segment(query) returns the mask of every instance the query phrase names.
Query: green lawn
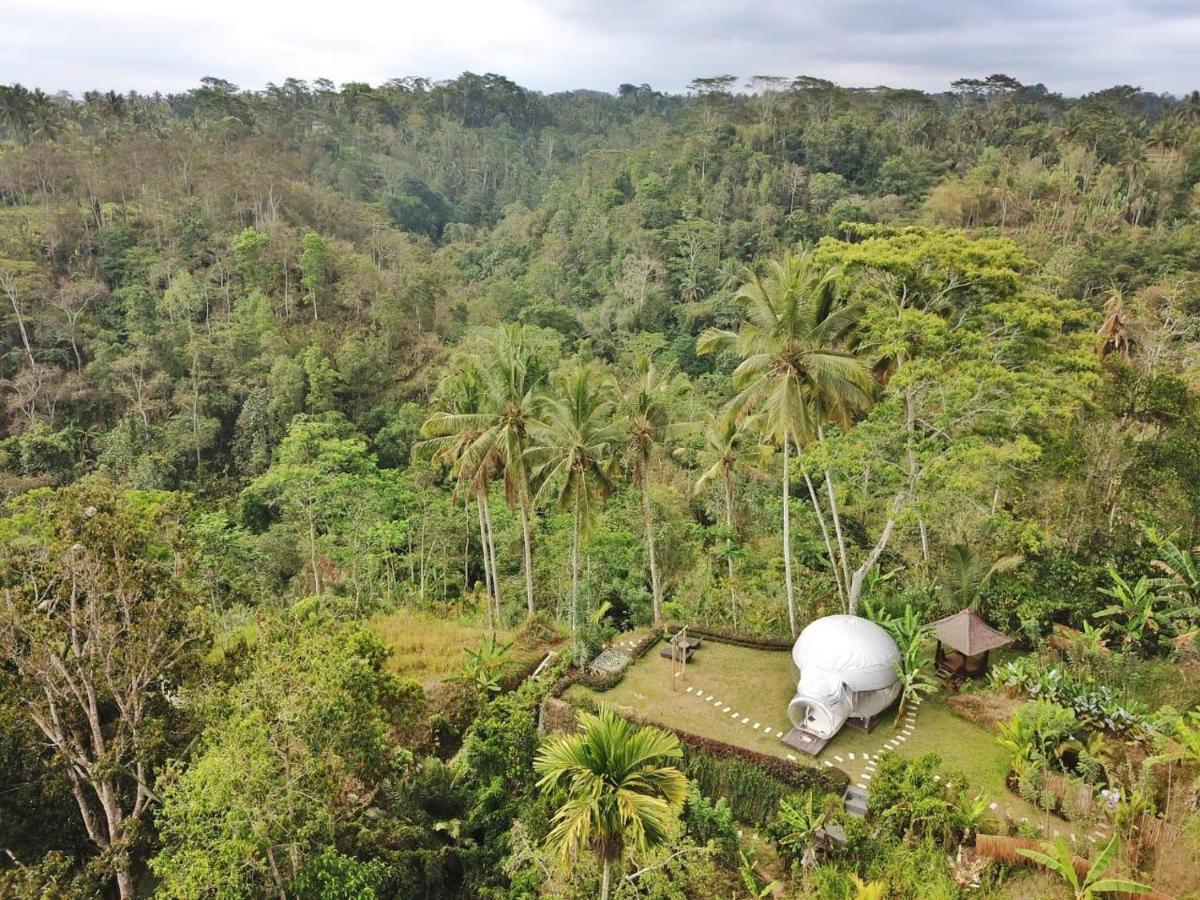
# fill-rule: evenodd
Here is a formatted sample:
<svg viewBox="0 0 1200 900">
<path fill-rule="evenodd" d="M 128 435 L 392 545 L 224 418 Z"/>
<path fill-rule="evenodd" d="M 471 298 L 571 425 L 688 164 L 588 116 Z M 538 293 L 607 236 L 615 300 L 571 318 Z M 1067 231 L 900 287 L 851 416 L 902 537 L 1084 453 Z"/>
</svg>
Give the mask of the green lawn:
<svg viewBox="0 0 1200 900">
<path fill-rule="evenodd" d="M 1015 819 L 1026 817 L 1037 823 L 1045 816 L 1004 788 L 1008 756 L 989 731 L 958 716 L 935 695 L 925 700 L 917 709 L 911 736 L 891 728 L 892 714 L 887 715 L 870 735 L 845 727 L 815 761 L 784 746 L 777 735 L 790 729 L 786 711 L 795 689 L 797 674 L 788 652 L 760 650 L 706 641 L 687 665 L 685 677 L 673 688 L 670 661 L 659 656 L 657 646 L 630 667 L 620 685 L 599 695 L 578 684 L 569 689 L 568 698 L 588 696 L 623 713 L 702 736 L 811 765 L 831 764 L 845 771 L 854 783 L 870 783 L 863 752 L 875 757 L 889 740 L 898 743 L 895 752 L 910 758 L 934 751 L 943 758 L 946 768 L 963 772 L 971 791 L 983 794 L 999 804 L 998 814 L 1007 810 Z M 1050 827 L 1070 833 L 1068 825 L 1052 817 Z"/>
</svg>

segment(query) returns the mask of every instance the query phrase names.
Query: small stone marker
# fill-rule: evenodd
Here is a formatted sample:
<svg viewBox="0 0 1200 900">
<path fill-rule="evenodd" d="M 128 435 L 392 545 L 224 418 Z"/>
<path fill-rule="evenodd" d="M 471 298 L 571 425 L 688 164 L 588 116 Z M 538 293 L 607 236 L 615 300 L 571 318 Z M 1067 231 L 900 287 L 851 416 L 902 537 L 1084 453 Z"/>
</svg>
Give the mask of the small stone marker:
<svg viewBox="0 0 1200 900">
<path fill-rule="evenodd" d="M 989 806 L 990 810 L 994 811 L 998 809 L 998 805 L 996 802 L 992 802 Z"/>
</svg>

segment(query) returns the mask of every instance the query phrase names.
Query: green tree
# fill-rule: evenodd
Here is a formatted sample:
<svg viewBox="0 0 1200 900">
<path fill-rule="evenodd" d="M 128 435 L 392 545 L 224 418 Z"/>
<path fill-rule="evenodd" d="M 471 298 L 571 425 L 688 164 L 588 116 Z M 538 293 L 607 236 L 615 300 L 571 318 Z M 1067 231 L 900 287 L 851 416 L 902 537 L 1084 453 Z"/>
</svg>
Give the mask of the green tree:
<svg viewBox="0 0 1200 900">
<path fill-rule="evenodd" d="M 393 731 L 421 709 L 425 698 L 418 684 L 400 682 L 383 668 L 388 651 L 363 624 L 339 622 L 319 610 L 318 602 L 308 599 L 266 624 L 246 677 L 221 698 L 192 758 L 169 767 L 162 793 L 162 808 L 157 821 L 164 846 L 152 863 L 162 897 L 304 895 L 303 886 L 324 883 L 331 868 L 342 885 L 360 884 L 360 892 L 319 895 L 375 897 L 384 869 L 377 861 L 353 854 L 356 834 L 381 814 L 376 804 L 384 781 L 396 775 L 411 758 L 406 749 L 393 745 Z"/>
<path fill-rule="evenodd" d="M 650 465 L 656 452 L 685 425 L 673 422 L 673 406 L 686 390 L 686 384 L 675 378 L 673 371 L 661 371 L 648 356 L 641 355 L 634 362 L 635 381 L 625 389 L 620 410 L 622 423 L 626 428 L 624 458 L 633 480 L 640 492 L 648 562 L 651 579 L 654 624 L 661 624 L 663 592 L 655 546 L 653 510 L 650 494 Z"/>
<path fill-rule="evenodd" d="M 323 560 L 320 550 L 320 538 L 340 519 L 348 496 L 370 484 L 370 478 L 377 472 L 373 456 L 367 452 L 365 440 L 356 434 L 338 413 L 321 416 L 300 415 L 294 418 L 270 468 L 250 484 L 243 493 L 243 502 L 260 499 L 298 525 L 304 535 L 314 594 L 320 596 L 324 591 Z"/>
<path fill-rule="evenodd" d="M 580 542 L 590 532 L 595 516 L 594 501 L 609 494 L 613 488 L 615 452 L 622 438 L 622 429 L 613 417 L 617 406 L 613 397 L 615 386 L 610 375 L 593 364 L 583 364 L 556 374 L 541 416 L 531 429 L 535 444 L 525 454 L 537 485 L 536 500 L 553 497 L 559 510 L 570 511 L 572 517 L 570 622 L 574 634 L 579 622 Z"/>
<path fill-rule="evenodd" d="M 1014 570 L 1025 561 L 1022 555 L 1009 555 L 990 560 L 968 544 L 956 543 L 951 546 L 947 555 L 946 568 L 941 585 L 942 594 L 952 603 L 954 609 L 976 609 L 982 594 L 994 576 Z"/>
<path fill-rule="evenodd" d="M 687 780 L 678 767 L 683 752 L 677 738 L 656 728 L 635 726 L 606 709 L 596 714 L 582 714 L 579 733 L 548 740 L 535 760 L 539 788 L 564 792 L 565 798 L 554 818 L 546 841 L 568 867 L 585 847 L 596 853 L 602 864 L 601 900 L 608 900 L 612 864 L 620 860 L 627 846 L 644 853 L 667 840 L 671 821 L 682 807 L 687 795 Z"/>
<path fill-rule="evenodd" d="M 710 414 L 703 431 L 704 446 L 701 452 L 702 465 L 708 464 L 695 483 L 694 490 L 698 494 L 707 490 L 719 480 L 721 485 L 726 529 L 726 574 L 730 595 L 730 610 L 735 629 L 737 624 L 737 608 L 734 575 L 734 542 L 736 533 L 735 524 L 734 495 L 735 472 L 742 454 L 740 444 L 744 431 L 744 424 L 729 410 Z"/>
<path fill-rule="evenodd" d="M 175 716 L 167 693 L 177 690 L 208 639 L 194 591 L 191 554 L 184 525 L 187 508 L 181 496 L 162 492 L 124 492 L 105 482 L 91 479 L 57 491 L 39 489 L 14 500 L 0 523 L 0 584 L 6 601 L 0 605 L 0 652 L 21 677 L 21 703 L 56 755 L 69 784 L 88 836 L 101 854 L 102 869 L 115 877 L 121 898 L 134 897 L 133 855 L 138 830 L 158 796 L 154 776 L 166 750 Z"/>
<path fill-rule="evenodd" d="M 474 436 L 463 449 L 459 465 L 468 480 L 477 480 L 496 467 L 502 469 L 506 500 L 519 509 L 522 524 L 523 560 L 528 618 L 535 614 L 531 522 L 533 495 L 526 453 L 530 445 L 530 430 L 539 413 L 547 381 L 545 341 L 533 326 L 507 326 L 484 335 L 477 345 L 471 345 L 459 365 L 470 368 L 481 389 L 479 412 L 440 411 L 429 417 L 424 429 L 426 434 L 439 437 Z"/>
<path fill-rule="evenodd" d="M 489 397 L 487 384 L 479 367 L 464 359 L 439 383 L 435 401 L 440 407 L 422 424 L 422 433 L 427 438 L 416 446 L 418 450 L 433 453 L 447 464 L 467 498 L 476 500 L 486 586 L 497 618 L 501 615 L 501 600 L 489 501 L 489 486 L 492 474 L 500 461 L 496 431 L 486 444 L 480 445 L 481 436 L 495 424 L 495 417 L 488 411 Z M 523 464 L 520 474 L 525 475 L 527 470 Z"/>
<path fill-rule="evenodd" d="M 319 320 L 318 307 L 319 296 L 328 284 L 333 256 L 332 248 L 321 235 L 310 231 L 304 235 L 299 263 L 301 274 L 301 284 L 307 292 L 312 305 L 314 322 Z"/>
<path fill-rule="evenodd" d="M 836 288 L 840 272 L 818 267 L 811 256 L 787 254 L 768 264 L 766 277 L 754 273 L 735 297 L 744 317 L 737 331 L 710 329 L 701 335 L 696 348 L 702 354 L 729 349 L 742 360 L 732 375 L 737 393 L 729 406 L 740 416 L 753 416 L 783 451 L 783 549 L 789 622 L 793 635 L 798 632 L 792 565 L 790 522 L 791 475 L 788 456 L 793 445 L 800 454 L 806 442 L 816 439 L 823 419 L 845 420 L 870 406 L 874 383 L 868 366 L 843 346 L 862 310 L 842 302 Z"/>
</svg>

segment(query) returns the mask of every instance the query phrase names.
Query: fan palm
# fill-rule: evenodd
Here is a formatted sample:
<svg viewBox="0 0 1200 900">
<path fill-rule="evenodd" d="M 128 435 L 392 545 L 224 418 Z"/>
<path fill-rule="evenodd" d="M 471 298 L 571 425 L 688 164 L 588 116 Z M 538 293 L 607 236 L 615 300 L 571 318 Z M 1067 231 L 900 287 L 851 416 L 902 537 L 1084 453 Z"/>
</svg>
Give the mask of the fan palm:
<svg viewBox="0 0 1200 900">
<path fill-rule="evenodd" d="M 656 728 L 635 726 L 606 709 L 597 715 L 583 714 L 576 734 L 551 739 L 544 744 L 534 763 L 540 789 L 563 791 L 565 799 L 555 816 L 546 841 L 569 866 L 584 847 L 594 850 L 602 864 L 601 900 L 608 898 L 612 864 L 619 859 L 628 845 L 641 853 L 665 842 L 672 815 L 682 808 L 687 792 L 687 780 L 678 767 L 683 754 L 678 738 Z"/>
<path fill-rule="evenodd" d="M 653 512 L 649 491 L 649 465 L 656 450 L 677 430 L 672 423 L 672 402 L 681 396 L 686 386 L 674 378 L 670 371 L 662 371 L 646 356 L 639 356 L 634 365 L 636 380 L 625 397 L 622 406 L 622 420 L 626 427 L 624 454 L 627 466 L 640 491 L 652 591 L 654 623 L 661 623 L 663 593 L 655 548 Z"/>
<path fill-rule="evenodd" d="M 1021 848 L 1017 852 L 1060 876 L 1066 883 L 1075 900 L 1091 900 L 1101 893 L 1119 892 L 1127 894 L 1144 894 L 1152 891 L 1149 886 L 1131 880 L 1103 877 L 1113 861 L 1117 846 L 1117 840 L 1114 836 L 1096 858 L 1082 879 L 1075 868 L 1073 851 L 1062 838 L 1043 845 L 1045 852 Z"/>
<path fill-rule="evenodd" d="M 843 303 L 837 290 L 838 270 L 820 270 L 809 254 L 785 256 L 769 264 L 765 277 L 753 273 L 734 298 L 745 316 L 737 331 L 709 329 L 700 336 L 696 349 L 702 354 L 728 349 L 742 358 L 732 377 L 737 393 L 729 406 L 739 417 L 753 416 L 783 451 L 783 547 L 789 623 L 794 634 L 797 626 L 790 542 L 790 486 L 789 453 L 793 444 L 799 452 L 805 443 L 816 436 L 823 419 L 847 422 L 853 413 L 868 408 L 874 383 L 867 364 L 841 346 L 861 314 L 860 307 Z"/>
<path fill-rule="evenodd" d="M 947 559 L 947 567 L 941 586 L 943 594 L 953 605 L 955 609 L 975 609 L 986 587 L 996 575 L 1011 571 L 1025 562 L 1022 555 L 1009 555 L 990 560 L 966 543 L 957 543 L 951 546 Z"/>
<path fill-rule="evenodd" d="M 588 363 L 558 374 L 552 380 L 552 391 L 544 404 L 540 418 L 529 426 L 533 444 L 525 453 L 525 461 L 538 488 L 534 496 L 535 503 L 552 496 L 559 510 L 572 512 L 571 585 L 570 619 L 573 632 L 578 622 L 579 606 L 579 554 L 581 539 L 589 531 L 594 519 L 593 500 L 611 493 L 615 449 L 623 437 L 619 422 L 614 421 L 614 386 L 609 374 Z"/>
</svg>

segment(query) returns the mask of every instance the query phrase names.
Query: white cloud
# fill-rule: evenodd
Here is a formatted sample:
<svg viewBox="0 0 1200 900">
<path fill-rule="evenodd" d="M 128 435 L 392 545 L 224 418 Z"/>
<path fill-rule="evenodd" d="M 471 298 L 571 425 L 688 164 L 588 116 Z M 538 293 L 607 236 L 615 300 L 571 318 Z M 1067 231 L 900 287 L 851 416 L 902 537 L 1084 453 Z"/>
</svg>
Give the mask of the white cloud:
<svg viewBox="0 0 1200 900">
<path fill-rule="evenodd" d="M 253 88 L 289 77 L 378 82 L 400 74 L 448 78 L 464 70 L 500 72 L 523 84 L 546 91 L 584 87 L 611 90 L 621 81 L 648 82 L 663 89 L 680 89 L 695 75 L 722 73 L 815 74 L 849 84 L 889 84 L 941 90 L 955 77 L 1000 71 L 1068 93 L 1079 93 L 1122 82 L 1179 94 L 1200 86 L 1200 10 L 1192 0 L 1069 0 L 1065 2 L 969 0 L 897 4 L 884 0 L 849 0 L 834 4 L 765 0 L 751 7 L 710 0 L 425 0 L 386 4 L 357 0 L 335 3 L 221 0 L 172 5 L 146 0 L 111 0 L 106 8 L 80 0 L 7 0 L 0 12 L 0 82 L 20 81 L 46 90 L 100 88 L 176 91 L 194 86 L 203 75 L 216 75 Z"/>
</svg>

